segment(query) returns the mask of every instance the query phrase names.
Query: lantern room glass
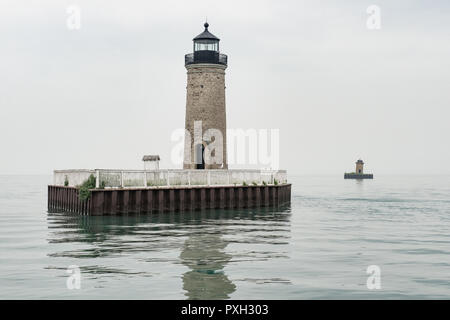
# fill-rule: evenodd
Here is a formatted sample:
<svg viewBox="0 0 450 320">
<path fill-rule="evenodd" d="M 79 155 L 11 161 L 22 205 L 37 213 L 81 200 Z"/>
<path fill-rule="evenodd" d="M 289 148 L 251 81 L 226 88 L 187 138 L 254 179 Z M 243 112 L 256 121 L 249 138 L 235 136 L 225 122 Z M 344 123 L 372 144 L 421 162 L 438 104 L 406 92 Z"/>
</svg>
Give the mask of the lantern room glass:
<svg viewBox="0 0 450 320">
<path fill-rule="evenodd" d="M 194 52 L 197 51 L 213 51 L 218 52 L 219 50 L 219 45 L 218 41 L 214 40 L 198 40 L 194 42 Z"/>
</svg>

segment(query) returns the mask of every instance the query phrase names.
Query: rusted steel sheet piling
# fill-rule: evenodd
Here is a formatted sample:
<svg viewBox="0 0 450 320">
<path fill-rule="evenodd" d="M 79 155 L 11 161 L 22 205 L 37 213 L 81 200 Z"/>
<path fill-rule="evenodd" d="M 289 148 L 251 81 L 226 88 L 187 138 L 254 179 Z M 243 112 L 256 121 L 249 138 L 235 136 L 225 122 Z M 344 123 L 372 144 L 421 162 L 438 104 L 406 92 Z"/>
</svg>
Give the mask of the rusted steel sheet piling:
<svg viewBox="0 0 450 320">
<path fill-rule="evenodd" d="M 52 212 L 71 212 L 83 215 L 97 215 L 139 213 L 151 213 L 171 211 L 182 211 L 208 209 L 254 208 L 272 206 L 279 206 L 290 202 L 291 196 L 291 184 L 279 184 L 281 185 L 253 186 L 197 186 L 175 187 L 141 188 L 126 188 L 96 189 L 91 191 L 91 197 L 86 201 L 81 201 L 78 196 L 78 189 L 74 187 L 48 186 L 48 209 Z"/>
</svg>

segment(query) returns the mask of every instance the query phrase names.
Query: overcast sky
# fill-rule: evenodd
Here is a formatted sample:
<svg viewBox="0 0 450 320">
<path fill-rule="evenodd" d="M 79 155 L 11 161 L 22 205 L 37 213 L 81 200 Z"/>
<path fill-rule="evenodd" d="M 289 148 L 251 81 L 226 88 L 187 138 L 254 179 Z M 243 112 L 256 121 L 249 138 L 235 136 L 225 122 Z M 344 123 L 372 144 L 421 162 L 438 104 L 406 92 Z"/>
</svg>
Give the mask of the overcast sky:
<svg viewBox="0 0 450 320">
<path fill-rule="evenodd" d="M 450 173 L 450 2 L 442 0 L 322 1 L 120 1 L 2 0 L 0 4 L 0 174 L 50 174 L 53 169 L 76 168 L 142 168 L 142 154 L 160 154 L 164 168 L 182 166 L 170 162 L 172 148 L 171 135 L 174 130 L 184 127 L 186 74 L 183 55 L 192 51 L 192 38 L 203 31 L 203 23 L 207 15 L 211 32 L 221 39 L 221 52 L 228 55 L 229 61 L 226 78 L 227 124 L 229 128 L 280 129 L 280 166 L 290 173 L 341 173 L 354 170 L 354 163 L 360 156 L 366 163 L 367 170 L 377 173 Z M 381 7 L 381 30 L 369 30 L 366 24 L 369 14 L 365 11 L 372 3 Z M 81 10 L 81 30 L 67 29 L 67 6 L 77 4 Z"/>
</svg>

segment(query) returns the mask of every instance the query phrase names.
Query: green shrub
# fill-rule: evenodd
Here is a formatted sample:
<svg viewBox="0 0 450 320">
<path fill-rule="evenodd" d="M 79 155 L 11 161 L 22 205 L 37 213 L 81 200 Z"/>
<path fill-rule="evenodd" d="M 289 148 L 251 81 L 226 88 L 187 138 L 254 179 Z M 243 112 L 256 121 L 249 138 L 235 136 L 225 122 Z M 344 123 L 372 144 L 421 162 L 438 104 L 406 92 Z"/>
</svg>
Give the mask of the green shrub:
<svg viewBox="0 0 450 320">
<path fill-rule="evenodd" d="M 91 189 L 95 189 L 96 185 L 96 179 L 92 173 L 87 180 L 83 182 L 84 183 L 80 186 L 79 187 L 79 199 L 82 201 L 86 201 L 90 198 L 91 194 Z"/>
<path fill-rule="evenodd" d="M 244 180 L 243 182 L 243 186 L 247 186 L 247 184 Z"/>
<path fill-rule="evenodd" d="M 67 175 L 65 177 L 64 186 L 67 186 L 65 187 L 69 186 L 69 181 Z"/>
<path fill-rule="evenodd" d="M 256 183 L 255 181 L 251 183 L 255 186 L 257 186 L 257 182 Z"/>
<path fill-rule="evenodd" d="M 266 181 L 263 181 L 263 185 L 266 186 L 267 185 Z"/>
<path fill-rule="evenodd" d="M 275 178 L 274 181 L 274 185 L 278 185 L 278 182 Z"/>
</svg>

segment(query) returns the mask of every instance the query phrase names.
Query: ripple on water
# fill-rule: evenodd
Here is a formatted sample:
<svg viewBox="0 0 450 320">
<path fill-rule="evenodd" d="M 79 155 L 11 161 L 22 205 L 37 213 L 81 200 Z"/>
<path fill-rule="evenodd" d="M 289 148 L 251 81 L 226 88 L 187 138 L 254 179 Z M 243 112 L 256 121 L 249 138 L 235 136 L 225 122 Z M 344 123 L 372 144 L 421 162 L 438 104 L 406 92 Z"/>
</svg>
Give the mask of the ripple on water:
<svg viewBox="0 0 450 320">
<path fill-rule="evenodd" d="M 226 210 L 166 214 L 87 217 L 46 212 L 46 185 L 51 177 L 0 177 L 0 255 L 2 259 L 0 266 L 0 298 L 118 298 L 221 299 L 234 298 L 271 299 L 388 298 L 450 298 L 448 271 L 450 264 L 450 197 L 449 180 L 426 177 L 377 177 L 373 181 L 355 182 L 332 176 L 292 176 L 293 190 L 291 205 L 278 209 Z M 79 265 L 82 276 L 82 289 L 79 293 L 66 289 L 67 268 L 72 265 Z M 374 292 L 366 288 L 367 268 L 370 264 L 381 267 L 382 290 Z"/>
</svg>

